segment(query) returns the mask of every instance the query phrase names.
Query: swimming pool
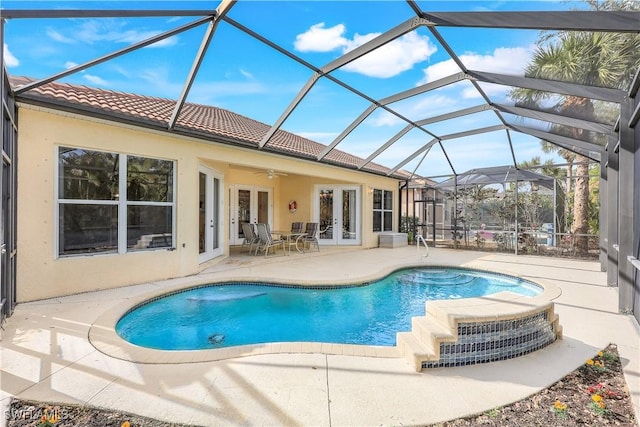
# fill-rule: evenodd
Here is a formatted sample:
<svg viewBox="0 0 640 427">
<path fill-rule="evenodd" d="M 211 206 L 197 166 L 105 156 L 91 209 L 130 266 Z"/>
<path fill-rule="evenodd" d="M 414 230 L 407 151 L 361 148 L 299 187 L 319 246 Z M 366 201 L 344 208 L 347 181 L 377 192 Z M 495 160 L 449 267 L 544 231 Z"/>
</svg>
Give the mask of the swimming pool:
<svg viewBox="0 0 640 427">
<path fill-rule="evenodd" d="M 395 346 L 397 332 L 411 330 L 411 317 L 425 315 L 425 301 L 477 297 L 508 291 L 527 296 L 537 296 L 543 289 L 532 283 L 515 277 L 459 268 L 413 268 L 398 271 L 376 282 L 364 285 L 343 287 L 305 287 L 258 283 L 231 283 L 215 284 L 184 290 L 139 304 L 123 316 L 116 324 L 117 334 L 130 343 L 149 348 L 168 350 L 196 350 L 275 342 L 318 342 L 386 346 Z"/>
</svg>

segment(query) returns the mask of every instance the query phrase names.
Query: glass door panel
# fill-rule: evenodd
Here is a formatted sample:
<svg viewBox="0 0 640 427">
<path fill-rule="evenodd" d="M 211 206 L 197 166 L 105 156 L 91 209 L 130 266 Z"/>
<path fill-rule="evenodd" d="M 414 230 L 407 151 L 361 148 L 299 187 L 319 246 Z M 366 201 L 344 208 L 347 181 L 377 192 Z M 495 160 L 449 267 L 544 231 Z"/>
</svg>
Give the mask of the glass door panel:
<svg viewBox="0 0 640 427">
<path fill-rule="evenodd" d="M 270 223 L 269 208 L 269 191 L 263 191 L 257 190 L 257 223 Z"/>
<path fill-rule="evenodd" d="M 209 169 L 201 165 L 199 176 L 199 216 L 198 220 L 199 236 L 199 247 L 200 263 L 205 262 L 213 258 L 222 254 L 223 250 L 220 244 L 221 240 L 222 227 L 221 202 L 220 198 L 222 183 L 220 175 Z"/>
<path fill-rule="evenodd" d="M 199 176 L 199 253 L 202 254 L 206 251 L 206 244 L 205 246 L 206 238 L 206 174 L 200 171 Z"/>
<path fill-rule="evenodd" d="M 319 241 L 334 241 L 334 222 L 335 218 L 334 209 L 334 191 L 331 189 L 320 189 L 319 194 L 319 232 L 318 237 Z"/>
<path fill-rule="evenodd" d="M 237 194 L 237 220 L 235 224 L 235 232 L 236 238 L 235 240 L 236 244 L 240 244 L 244 238 L 244 234 L 242 228 L 242 223 L 247 222 L 252 223 L 252 218 L 251 211 L 252 191 L 247 189 L 238 189 Z"/>
<path fill-rule="evenodd" d="M 360 187 L 354 186 L 335 186 L 331 187 L 317 187 L 316 191 L 317 197 L 317 209 L 316 213 L 319 224 L 319 233 L 318 238 L 320 244 L 330 245 L 332 244 L 357 245 L 361 243 L 360 227 L 361 215 Z"/>
<path fill-rule="evenodd" d="M 266 223 L 272 226 L 273 219 L 272 194 L 272 189 L 268 188 L 261 188 L 249 186 L 236 186 L 230 189 L 230 193 L 232 198 L 230 210 L 230 241 L 230 245 L 241 245 L 244 239 L 244 234 L 242 228 L 242 222 L 254 223 Z"/>
<path fill-rule="evenodd" d="M 223 227 L 221 226 L 223 218 L 221 212 L 221 207 L 223 203 L 220 197 L 222 193 L 222 183 L 220 178 L 214 177 L 213 180 L 213 184 L 212 188 L 213 192 L 211 204 L 212 215 L 213 217 L 211 222 L 214 226 L 214 231 L 211 236 L 212 249 L 222 254 L 222 246 L 221 246 Z"/>
<path fill-rule="evenodd" d="M 342 221 L 341 234 L 339 237 L 345 244 L 353 244 L 358 237 L 357 228 L 358 221 L 357 220 L 357 206 L 358 206 L 355 189 L 342 190 L 342 213 L 341 217 Z"/>
</svg>

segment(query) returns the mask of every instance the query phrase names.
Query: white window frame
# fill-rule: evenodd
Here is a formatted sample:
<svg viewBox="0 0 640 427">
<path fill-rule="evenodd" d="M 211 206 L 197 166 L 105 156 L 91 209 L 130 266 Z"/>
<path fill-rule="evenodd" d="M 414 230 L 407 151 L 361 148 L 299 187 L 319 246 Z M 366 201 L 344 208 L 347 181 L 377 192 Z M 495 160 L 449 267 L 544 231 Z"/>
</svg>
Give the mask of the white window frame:
<svg viewBox="0 0 640 427">
<path fill-rule="evenodd" d="M 393 220 L 392 222 L 391 229 L 387 230 L 385 228 L 385 224 L 384 217 L 385 213 L 390 212 L 393 219 L 394 206 L 394 202 L 393 191 L 382 189 L 373 189 L 372 196 L 372 216 L 378 214 L 380 217 L 381 223 L 381 230 L 371 230 L 374 232 L 384 232 L 393 230 Z M 375 191 L 382 191 L 382 200 L 381 198 L 382 206 L 380 209 L 376 209 L 373 205 L 375 198 Z M 391 207 L 385 207 L 385 197 L 386 193 L 391 193 Z M 372 228 L 375 223 L 372 217 Z"/>
<path fill-rule="evenodd" d="M 141 157 L 172 162 L 172 202 L 127 201 L 127 176 L 128 154 L 112 151 L 68 145 L 55 146 L 55 156 L 56 162 L 54 184 L 55 197 L 54 230 L 54 253 L 55 259 L 120 254 L 165 250 L 176 250 L 176 194 L 177 160 L 144 155 L 137 155 L 131 154 L 132 157 Z M 118 192 L 120 196 L 118 200 L 94 200 L 60 199 L 59 194 L 59 156 L 61 147 L 65 147 L 114 154 L 118 156 L 119 163 L 118 168 L 119 179 Z M 60 226 L 60 204 L 97 205 L 105 205 L 118 206 L 118 246 L 117 251 L 108 251 L 92 253 L 61 254 L 59 246 Z M 127 250 L 127 210 L 128 206 L 170 206 L 172 214 L 172 241 L 170 247 L 165 247 Z"/>
</svg>

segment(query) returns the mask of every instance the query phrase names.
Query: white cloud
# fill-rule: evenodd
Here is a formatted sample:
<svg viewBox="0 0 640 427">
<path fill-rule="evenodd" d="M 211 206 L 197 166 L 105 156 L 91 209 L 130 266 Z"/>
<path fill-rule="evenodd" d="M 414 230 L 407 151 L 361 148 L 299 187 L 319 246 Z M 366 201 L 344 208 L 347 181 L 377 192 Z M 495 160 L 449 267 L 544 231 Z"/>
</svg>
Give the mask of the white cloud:
<svg viewBox="0 0 640 427">
<path fill-rule="evenodd" d="M 115 64 L 111 64 L 114 71 L 129 79 L 130 77 L 131 79 L 132 75 L 131 70 L 128 69 L 118 65 Z"/>
<path fill-rule="evenodd" d="M 103 86 L 109 86 L 108 82 L 98 76 L 87 74 L 83 74 L 82 77 L 86 80 L 87 80 L 93 84 Z"/>
<path fill-rule="evenodd" d="M 268 92 L 268 88 L 264 84 L 256 82 L 244 82 L 222 81 L 217 82 L 213 82 L 198 84 L 193 84 L 195 89 L 197 86 L 197 91 L 208 93 L 214 97 L 244 95 L 266 93 Z"/>
<path fill-rule="evenodd" d="M 402 120 L 396 116 L 389 113 L 385 111 L 381 111 L 373 117 L 366 123 L 374 127 L 393 126 L 397 126 L 406 123 Z M 400 110 L 397 111 L 401 114 L 404 113 Z"/>
<path fill-rule="evenodd" d="M 94 20 L 84 22 L 78 27 L 71 30 L 74 32 L 78 40 L 88 44 L 92 44 L 99 41 L 106 40 L 112 41 L 115 39 L 120 37 L 119 32 L 120 26 L 116 29 L 115 21 L 111 20 L 104 20 L 100 21 Z"/>
<path fill-rule="evenodd" d="M 116 42 L 132 44 L 140 42 L 147 39 L 155 36 L 161 33 L 160 31 L 155 31 L 139 32 L 134 30 L 130 30 L 121 34 L 121 35 L 118 39 L 114 40 Z M 146 47 L 155 48 L 168 47 L 176 45 L 178 41 L 178 36 L 173 36 L 161 40 Z"/>
<path fill-rule="evenodd" d="M 166 68 L 160 67 L 161 68 L 148 69 L 144 69 L 140 70 L 138 76 L 149 83 L 161 85 L 167 84 L 169 82 L 168 78 L 169 72 Z"/>
<path fill-rule="evenodd" d="M 343 35 L 347 29 L 342 23 L 330 28 L 325 28 L 325 23 L 321 22 L 312 26 L 304 33 L 298 34 L 294 43 L 294 48 L 299 51 L 304 52 L 328 52 L 347 45 L 349 41 Z"/>
<path fill-rule="evenodd" d="M 385 78 L 392 77 L 399 74 L 404 71 L 412 69 L 415 64 L 425 61 L 437 50 L 436 46 L 432 44 L 428 37 L 419 35 L 417 32 L 413 31 L 398 38 L 368 53 L 362 57 L 344 66 L 344 70 L 363 74 L 372 77 Z M 378 34 L 370 34 L 363 36 L 356 35 L 344 51 L 346 52 L 357 47 L 376 37 Z"/>
<path fill-rule="evenodd" d="M 337 132 L 296 132 L 296 134 L 304 138 L 307 138 L 314 141 L 326 144 L 330 144 L 340 134 Z"/>
<path fill-rule="evenodd" d="M 76 27 L 66 29 L 69 34 L 73 34 L 72 37 L 50 28 L 46 30 L 47 35 L 52 39 L 59 42 L 70 44 L 80 42 L 88 44 L 93 44 L 97 42 L 109 42 L 129 44 L 134 44 L 160 34 L 162 31 L 154 30 L 124 29 L 127 22 L 110 19 L 92 20 L 83 23 Z M 147 47 L 154 48 L 173 46 L 177 44 L 179 40 L 177 36 L 172 36 L 155 43 Z"/>
<path fill-rule="evenodd" d="M 412 113 L 419 117 L 417 121 L 428 117 L 432 117 L 452 111 L 454 109 L 462 108 L 460 100 L 449 96 L 435 94 L 419 98 L 419 99 L 412 107 Z"/>
<path fill-rule="evenodd" d="M 65 36 L 51 28 L 47 28 L 46 31 L 47 36 L 54 40 L 55 41 L 68 44 L 73 44 L 77 42 L 77 40 Z"/>
<path fill-rule="evenodd" d="M 512 164 L 512 159 L 505 131 L 497 131 L 493 132 L 470 136 L 442 142 L 451 161 L 459 173 L 473 168 Z"/>
<path fill-rule="evenodd" d="M 372 51 L 341 68 L 346 71 L 358 73 L 372 77 L 385 78 L 392 77 L 412 68 L 416 64 L 426 60 L 438 49 L 426 36 L 422 36 L 414 31 L 398 38 Z M 340 49 L 344 54 L 362 45 L 380 35 L 380 33 L 372 33 L 361 35 L 356 33 L 351 40 L 344 37 L 346 30 L 345 24 L 339 24 L 329 28 L 325 28 L 325 23 L 321 22 L 312 26 L 304 33 L 297 35 L 294 44 L 296 50 L 304 52 L 328 52 Z"/>
<path fill-rule="evenodd" d="M 444 95 L 429 95 L 416 98 L 408 99 L 392 107 L 395 111 L 411 120 L 418 121 L 428 117 L 436 116 L 443 113 L 452 111 L 455 107 L 460 105 L 460 100 Z M 375 127 L 390 126 L 406 125 L 407 123 L 396 116 L 385 111 L 380 111 L 365 123 Z"/>
<path fill-rule="evenodd" d="M 468 69 L 475 70 L 518 75 L 523 75 L 524 69 L 529 62 L 533 52 L 533 46 L 525 47 L 508 48 L 502 47 L 495 49 L 491 54 L 483 55 L 476 53 L 467 53 L 460 56 L 460 60 Z M 453 60 L 449 59 L 432 65 L 423 70 L 425 75 L 418 85 L 430 82 L 457 73 L 461 71 Z"/>
<path fill-rule="evenodd" d="M 267 86 L 259 82 L 242 80 L 242 81 L 223 80 L 219 81 L 204 81 L 196 80 L 193 85 L 189 93 L 188 101 L 201 104 L 210 105 L 219 105 L 222 98 L 229 97 L 237 97 L 245 95 L 251 95 L 268 93 L 271 89 Z M 149 84 L 158 89 L 156 91 L 160 96 L 173 97 L 177 96 L 182 92 L 184 81 L 180 80 L 176 82 L 172 80 L 172 73 L 170 67 L 158 67 L 139 70 L 136 75 L 127 79 L 139 82 L 140 78 L 145 84 Z"/>
<path fill-rule="evenodd" d="M 3 45 L 3 57 L 5 61 L 5 63 L 7 67 L 15 67 L 19 65 L 19 61 L 10 51 L 7 44 L 5 42 Z"/>
<path fill-rule="evenodd" d="M 487 96 L 494 99 L 497 98 L 504 98 L 511 89 L 507 86 L 495 84 L 484 83 L 480 82 L 479 84 L 482 89 Z M 462 97 L 466 99 L 474 99 L 481 98 L 480 93 L 473 87 L 466 87 L 462 92 Z"/>
<path fill-rule="evenodd" d="M 79 65 L 80 64 L 70 61 L 66 61 L 64 65 L 64 66 L 66 69 L 70 69 L 75 67 Z"/>
<path fill-rule="evenodd" d="M 239 71 L 242 75 L 248 79 L 253 79 L 254 77 L 251 73 L 241 68 Z"/>
</svg>

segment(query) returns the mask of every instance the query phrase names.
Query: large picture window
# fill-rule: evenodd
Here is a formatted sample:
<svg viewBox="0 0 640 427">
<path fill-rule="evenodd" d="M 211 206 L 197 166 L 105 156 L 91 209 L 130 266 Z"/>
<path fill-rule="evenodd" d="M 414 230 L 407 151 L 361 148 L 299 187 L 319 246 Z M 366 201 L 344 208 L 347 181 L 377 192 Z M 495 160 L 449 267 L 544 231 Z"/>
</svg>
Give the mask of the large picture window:
<svg viewBox="0 0 640 427">
<path fill-rule="evenodd" d="M 373 191 L 373 232 L 392 231 L 393 211 L 393 192 L 385 190 L 375 189 Z"/>
<path fill-rule="evenodd" d="M 58 254 L 62 256 L 68 255 L 133 251 L 155 248 L 173 248 L 174 186 L 174 161 L 73 148 L 60 147 L 58 155 L 58 212 L 59 216 L 58 235 Z"/>
</svg>

